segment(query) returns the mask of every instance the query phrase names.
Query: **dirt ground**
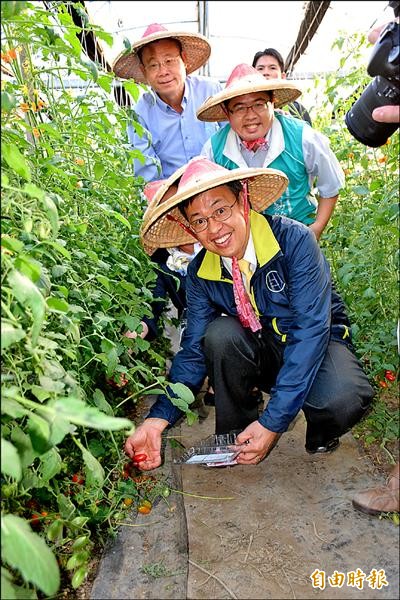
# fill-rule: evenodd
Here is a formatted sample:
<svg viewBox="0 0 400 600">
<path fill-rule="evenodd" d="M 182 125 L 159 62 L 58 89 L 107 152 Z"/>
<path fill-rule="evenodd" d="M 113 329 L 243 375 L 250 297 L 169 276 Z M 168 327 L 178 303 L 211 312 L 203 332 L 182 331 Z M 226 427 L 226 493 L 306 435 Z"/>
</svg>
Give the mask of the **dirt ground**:
<svg viewBox="0 0 400 600">
<path fill-rule="evenodd" d="M 174 491 L 166 502 L 160 502 L 149 516 L 130 514 L 117 537 L 104 552 L 92 586 L 87 585 L 85 599 L 149 599 L 216 600 L 230 598 L 258 600 L 296 598 L 352 599 L 356 598 L 397 600 L 399 596 L 399 529 L 392 520 L 368 516 L 353 510 L 351 500 L 356 491 L 385 482 L 388 464 L 376 448 L 369 456 L 351 433 L 346 434 L 335 452 L 325 455 L 308 455 L 304 449 L 305 420 L 301 412 L 292 430 L 284 434 L 270 456 L 258 465 L 220 468 L 174 464 L 182 452 L 166 440 L 164 464 L 157 472 L 168 479 Z M 191 427 L 184 421 L 167 432 L 188 449 L 214 432 L 214 407 L 203 407 L 200 412 L 204 418 Z M 155 400 L 148 396 L 146 401 L 149 405 Z"/>
<path fill-rule="evenodd" d="M 131 515 L 115 541 L 104 554 L 90 594 L 91 599 L 110 598 L 181 598 L 185 600 L 239 598 L 247 599 L 330 598 L 398 599 L 399 578 L 399 528 L 390 520 L 370 517 L 354 510 L 350 501 L 356 491 L 384 481 L 384 477 L 371 463 L 351 434 L 343 435 L 339 449 L 328 455 L 308 455 L 304 449 L 305 420 L 301 416 L 265 461 L 254 467 L 237 465 L 220 469 L 191 465 L 175 465 L 172 460 L 181 452 L 166 446 L 163 473 L 182 494 L 171 493 L 169 505 L 158 504 L 150 523 L 147 517 Z M 185 421 L 171 431 L 187 448 L 213 433 L 214 409 L 207 406 L 208 417 L 189 427 Z"/>
</svg>

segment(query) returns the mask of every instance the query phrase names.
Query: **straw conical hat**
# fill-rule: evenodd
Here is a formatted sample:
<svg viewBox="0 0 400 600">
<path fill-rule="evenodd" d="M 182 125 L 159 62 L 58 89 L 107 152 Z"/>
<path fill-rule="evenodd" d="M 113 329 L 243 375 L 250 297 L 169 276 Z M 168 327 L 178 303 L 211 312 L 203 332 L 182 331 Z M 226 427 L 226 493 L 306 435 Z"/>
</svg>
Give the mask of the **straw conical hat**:
<svg viewBox="0 0 400 600">
<path fill-rule="evenodd" d="M 224 90 L 208 98 L 200 107 L 197 112 L 197 116 L 199 120 L 212 122 L 226 120 L 226 114 L 223 109 L 223 105 L 226 101 L 239 96 L 256 92 L 272 91 L 274 95 L 274 108 L 279 108 L 293 101 L 301 95 L 301 91 L 295 82 L 284 79 L 266 79 L 259 71 L 247 64 L 240 64 L 234 68 L 226 83 Z"/>
<path fill-rule="evenodd" d="M 178 237 L 184 229 L 190 227 L 189 223 L 183 216 L 178 207 L 185 200 L 210 189 L 220 186 L 232 181 L 240 181 L 247 180 L 249 201 L 254 210 L 260 212 L 267 208 L 282 195 L 288 184 L 288 178 L 284 173 L 278 170 L 269 168 L 240 168 L 229 170 L 203 157 L 196 157 L 180 169 L 184 171 L 179 182 L 177 192 L 164 201 L 155 206 L 143 225 L 141 232 L 143 242 L 153 246 L 162 244 L 166 247 L 176 246 L 185 242 L 178 242 Z M 185 243 L 194 242 L 193 238 Z M 180 226 L 175 220 L 179 221 Z"/>
<path fill-rule="evenodd" d="M 179 41 L 182 47 L 182 51 L 186 53 L 186 72 L 189 74 L 195 71 L 205 64 L 209 57 L 211 52 L 211 48 L 207 39 L 200 34 L 196 33 L 170 31 L 160 24 L 155 23 L 148 26 L 141 39 L 131 45 L 130 51 L 123 51 L 115 60 L 112 68 L 115 75 L 123 79 L 132 79 L 143 84 L 147 82 L 146 78 L 141 68 L 141 62 L 138 54 L 138 50 L 146 45 L 159 40 L 168 39 L 175 39 Z"/>
</svg>

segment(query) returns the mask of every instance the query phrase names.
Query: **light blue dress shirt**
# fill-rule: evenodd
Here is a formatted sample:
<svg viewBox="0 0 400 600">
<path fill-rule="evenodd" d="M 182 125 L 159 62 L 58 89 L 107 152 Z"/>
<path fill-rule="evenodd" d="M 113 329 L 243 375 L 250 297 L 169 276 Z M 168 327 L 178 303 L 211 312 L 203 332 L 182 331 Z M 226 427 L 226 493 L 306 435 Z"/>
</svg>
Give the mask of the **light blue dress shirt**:
<svg viewBox="0 0 400 600">
<path fill-rule="evenodd" d="M 220 123 L 209 123 L 198 120 L 196 112 L 208 97 L 216 94 L 223 89 L 219 82 L 206 77 L 198 76 L 186 76 L 182 106 L 183 110 L 180 114 L 168 105 L 152 90 L 143 94 L 134 108 L 136 119 L 151 135 L 145 133 L 142 137 L 136 132 L 133 124 L 128 125 L 128 139 L 133 149 L 140 150 L 145 157 L 145 164 L 138 159 L 134 159 L 134 175 L 143 177 L 146 182 L 166 178 L 195 156 L 199 155 L 204 144 L 220 127 Z"/>
</svg>

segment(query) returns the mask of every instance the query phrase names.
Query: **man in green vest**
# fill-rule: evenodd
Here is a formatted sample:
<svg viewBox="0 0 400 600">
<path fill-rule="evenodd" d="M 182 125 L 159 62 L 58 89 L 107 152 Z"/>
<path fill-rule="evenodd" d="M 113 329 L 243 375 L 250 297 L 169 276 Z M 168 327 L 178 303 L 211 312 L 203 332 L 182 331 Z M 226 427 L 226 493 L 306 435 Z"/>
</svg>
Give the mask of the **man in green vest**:
<svg viewBox="0 0 400 600">
<path fill-rule="evenodd" d="M 241 63 L 231 73 L 224 90 L 207 99 L 197 111 L 198 119 L 210 122 L 228 120 L 228 124 L 212 136 L 204 145 L 201 154 L 216 163 L 229 169 L 252 167 L 267 167 L 277 169 L 285 173 L 289 180 L 288 187 L 280 199 L 264 212 L 269 215 L 276 214 L 286 216 L 303 223 L 311 228 L 318 240 L 333 213 L 340 189 L 344 184 L 344 174 L 330 146 L 328 138 L 304 121 L 285 114 L 279 114 L 273 111 L 293 101 L 302 94 L 296 84 L 286 79 L 267 79 L 251 66 Z M 314 192 L 314 184 L 317 188 L 317 198 Z"/>
</svg>

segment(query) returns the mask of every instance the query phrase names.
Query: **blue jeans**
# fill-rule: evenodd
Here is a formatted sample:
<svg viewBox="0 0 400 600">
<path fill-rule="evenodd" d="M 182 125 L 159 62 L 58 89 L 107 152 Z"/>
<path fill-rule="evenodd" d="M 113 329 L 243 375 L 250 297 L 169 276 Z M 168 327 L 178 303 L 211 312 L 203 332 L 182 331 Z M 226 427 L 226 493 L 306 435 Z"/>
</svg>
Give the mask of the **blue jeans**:
<svg viewBox="0 0 400 600">
<path fill-rule="evenodd" d="M 258 407 L 257 400 L 250 392 L 255 386 L 268 393 L 275 382 L 283 360 L 284 346 L 271 331 L 265 329 L 258 335 L 243 327 L 236 318 L 224 316 L 216 319 L 208 326 L 204 341 L 204 348 L 209 379 L 215 393 L 216 423 L 216 433 L 220 434 L 235 430 L 242 430 L 258 418 Z M 310 391 L 302 407 L 307 422 L 306 447 L 323 445 L 333 438 L 341 436 L 352 428 L 366 412 L 374 396 L 374 392 L 358 360 L 348 345 L 334 340 L 330 340 L 325 356 L 315 378 Z"/>
</svg>

